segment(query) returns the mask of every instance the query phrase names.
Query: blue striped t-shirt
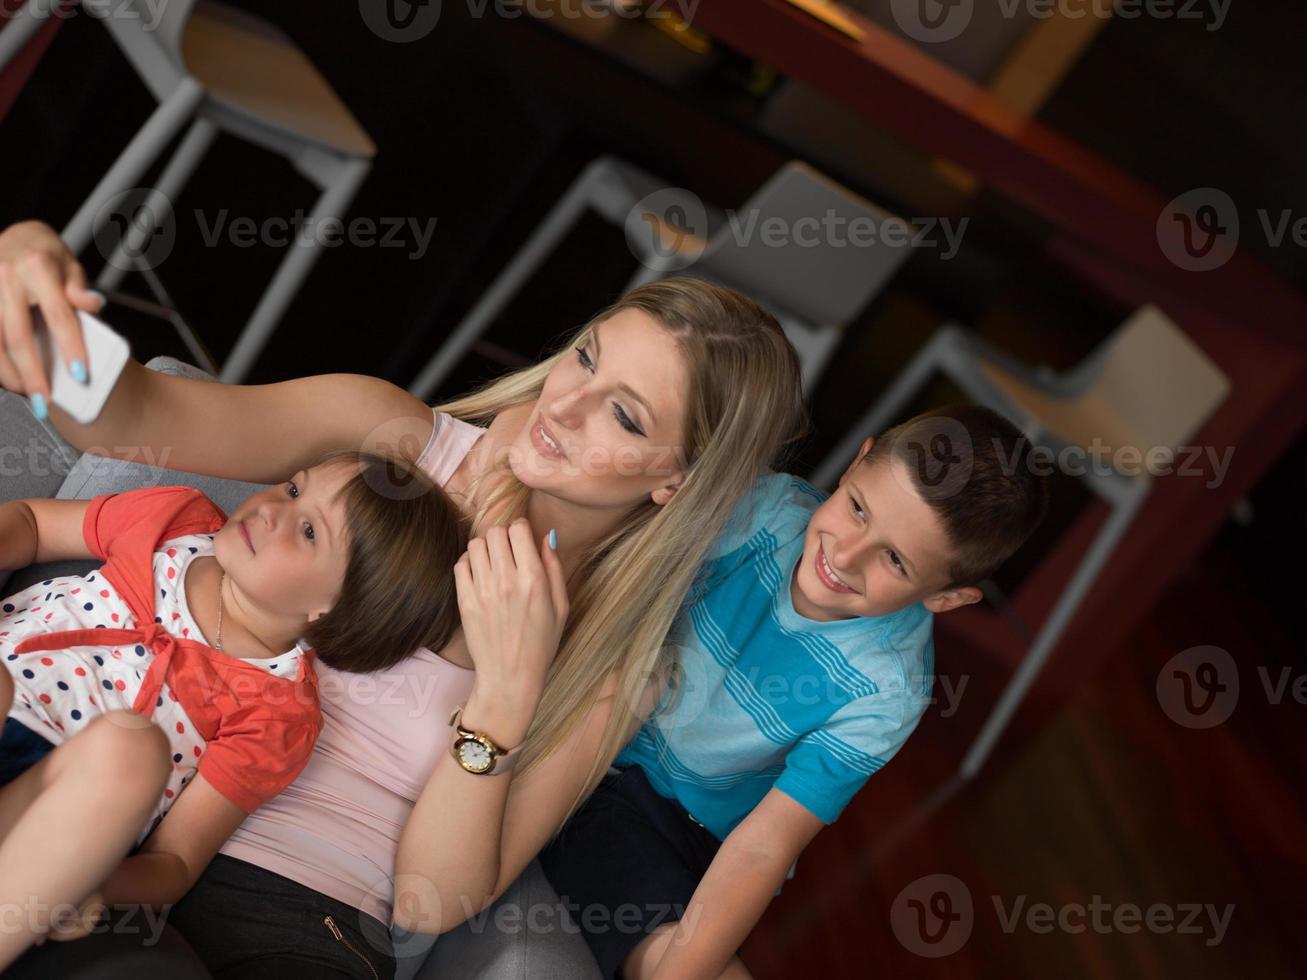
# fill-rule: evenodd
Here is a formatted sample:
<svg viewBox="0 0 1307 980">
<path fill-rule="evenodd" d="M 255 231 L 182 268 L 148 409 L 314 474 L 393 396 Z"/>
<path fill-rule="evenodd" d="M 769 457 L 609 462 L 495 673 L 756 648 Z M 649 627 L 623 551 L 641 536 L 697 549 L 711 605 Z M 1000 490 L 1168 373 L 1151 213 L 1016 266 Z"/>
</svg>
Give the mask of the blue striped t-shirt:
<svg viewBox="0 0 1307 980">
<path fill-rule="evenodd" d="M 832 823 L 859 788 L 901 748 L 928 705 L 933 678 L 932 614 L 919 603 L 886 616 L 818 622 L 801 617 L 792 603 L 791 578 L 802 555 L 807 521 L 826 497 L 803 481 L 783 473 L 761 478 L 713 549 L 668 638 L 679 663 L 679 680 L 614 763 L 619 767 L 639 764 L 660 794 L 676 800 L 714 835 L 723 840 L 775 786 L 825 822 Z"/>
</svg>

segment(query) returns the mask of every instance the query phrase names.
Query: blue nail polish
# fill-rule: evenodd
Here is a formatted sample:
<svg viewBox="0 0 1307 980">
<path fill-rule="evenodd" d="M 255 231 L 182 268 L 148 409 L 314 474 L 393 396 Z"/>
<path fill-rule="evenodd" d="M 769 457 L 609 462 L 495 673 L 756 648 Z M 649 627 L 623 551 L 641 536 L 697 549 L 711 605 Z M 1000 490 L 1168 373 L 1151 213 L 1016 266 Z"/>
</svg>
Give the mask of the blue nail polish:
<svg viewBox="0 0 1307 980">
<path fill-rule="evenodd" d="M 34 393 L 31 397 L 31 405 L 34 416 L 39 420 L 45 420 L 48 416 L 48 411 L 45 397 L 39 393 Z"/>
<path fill-rule="evenodd" d="M 69 366 L 69 370 L 70 374 L 75 381 L 83 385 L 87 384 L 88 380 L 86 369 L 83 363 L 80 359 L 74 359 Z"/>
<path fill-rule="evenodd" d="M 556 551 L 557 549 L 557 538 L 556 529 L 551 529 L 548 537 L 548 541 L 550 549 Z"/>
</svg>

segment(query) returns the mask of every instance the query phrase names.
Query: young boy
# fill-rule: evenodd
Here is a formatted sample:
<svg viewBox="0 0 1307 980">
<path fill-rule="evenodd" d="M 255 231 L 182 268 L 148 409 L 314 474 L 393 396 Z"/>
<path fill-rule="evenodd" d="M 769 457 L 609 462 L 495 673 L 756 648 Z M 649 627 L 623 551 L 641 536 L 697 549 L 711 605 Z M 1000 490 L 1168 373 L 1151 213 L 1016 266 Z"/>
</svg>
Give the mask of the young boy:
<svg viewBox="0 0 1307 980">
<path fill-rule="evenodd" d="M 859 788 L 901 748 L 929 704 L 933 677 L 932 617 L 981 599 L 977 586 L 1023 543 L 1044 516 L 1046 488 L 1027 464 L 1029 441 L 1003 417 L 978 406 L 954 406 L 917 417 L 864 444 L 829 499 L 794 477 L 776 473 L 763 479 L 717 544 L 671 635 L 679 676 L 663 703 L 618 757 L 610 774 L 541 858 L 547 875 L 575 915 L 606 979 L 749 977 L 735 953 L 818 830 L 834 821 Z"/>
</svg>

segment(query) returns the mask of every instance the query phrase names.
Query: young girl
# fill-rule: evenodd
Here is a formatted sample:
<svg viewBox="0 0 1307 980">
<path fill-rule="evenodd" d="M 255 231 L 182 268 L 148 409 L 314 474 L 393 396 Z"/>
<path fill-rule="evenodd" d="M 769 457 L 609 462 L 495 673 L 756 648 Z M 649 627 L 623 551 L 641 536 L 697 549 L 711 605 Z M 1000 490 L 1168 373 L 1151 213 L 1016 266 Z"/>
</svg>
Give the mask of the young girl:
<svg viewBox="0 0 1307 980">
<path fill-rule="evenodd" d="M 287 786 L 307 763 L 321 725 L 313 655 L 337 670 L 374 671 L 394 665 L 423 644 L 442 646 L 458 627 L 451 569 L 467 543 L 463 517 L 420 471 L 376 455 L 341 452 L 246 500 L 229 519 L 199 491 L 178 487 L 151 488 L 84 501 L 21 500 L 0 506 L 0 568 L 74 556 L 105 559 L 97 572 L 46 581 L 3 602 L 0 620 L 0 707 L 8 713 L 0 743 L 0 903 L 29 910 L 20 929 L 0 934 L 0 968 L 46 931 L 58 903 L 83 903 L 96 891 L 102 903 L 168 904 L 180 899 L 244 816 Z"/>
</svg>

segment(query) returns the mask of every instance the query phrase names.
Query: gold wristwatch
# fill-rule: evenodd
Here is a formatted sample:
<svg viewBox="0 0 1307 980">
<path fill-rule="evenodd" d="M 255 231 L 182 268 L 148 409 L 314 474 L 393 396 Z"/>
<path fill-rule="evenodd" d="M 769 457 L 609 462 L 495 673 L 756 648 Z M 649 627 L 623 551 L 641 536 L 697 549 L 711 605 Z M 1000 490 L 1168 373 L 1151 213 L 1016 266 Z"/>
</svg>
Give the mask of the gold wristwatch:
<svg viewBox="0 0 1307 980">
<path fill-rule="evenodd" d="M 503 749 L 486 734 L 464 728 L 460 723 L 463 706 L 459 705 L 451 717 L 450 724 L 455 730 L 455 737 L 451 747 L 451 753 L 462 768 L 468 772 L 478 775 L 504 774 L 512 770 L 520 753 L 521 745 L 509 750 Z"/>
</svg>

